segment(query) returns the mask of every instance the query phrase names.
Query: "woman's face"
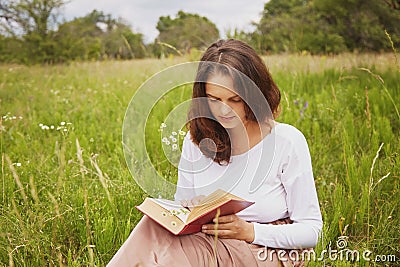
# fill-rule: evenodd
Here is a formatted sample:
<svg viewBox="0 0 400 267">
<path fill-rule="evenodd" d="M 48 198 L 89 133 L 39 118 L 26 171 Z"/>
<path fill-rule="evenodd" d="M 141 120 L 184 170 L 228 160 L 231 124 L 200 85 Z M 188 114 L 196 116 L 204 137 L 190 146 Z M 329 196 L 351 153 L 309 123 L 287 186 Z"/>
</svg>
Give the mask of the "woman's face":
<svg viewBox="0 0 400 267">
<path fill-rule="evenodd" d="M 245 117 L 244 103 L 240 96 L 236 94 L 234 90 L 234 86 L 232 78 L 227 75 L 217 75 L 219 74 L 211 76 L 207 81 L 206 86 L 206 94 L 208 98 L 208 103 L 211 111 L 216 120 L 226 129 L 232 129 L 242 125 L 245 121 Z"/>
</svg>

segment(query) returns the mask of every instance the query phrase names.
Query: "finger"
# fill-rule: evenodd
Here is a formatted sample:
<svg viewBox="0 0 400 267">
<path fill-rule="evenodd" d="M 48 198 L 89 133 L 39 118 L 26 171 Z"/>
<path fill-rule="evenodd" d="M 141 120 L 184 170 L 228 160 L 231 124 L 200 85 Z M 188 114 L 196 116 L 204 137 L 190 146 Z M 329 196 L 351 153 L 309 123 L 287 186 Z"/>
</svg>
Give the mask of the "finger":
<svg viewBox="0 0 400 267">
<path fill-rule="evenodd" d="M 223 238 L 228 238 L 232 236 L 230 235 L 232 235 L 230 230 L 202 230 L 203 233 L 210 235 L 218 235 L 218 237 Z"/>
<path fill-rule="evenodd" d="M 198 195 L 200 196 L 196 196 L 193 200 L 193 203 L 197 205 L 206 197 L 203 195 Z"/>
<path fill-rule="evenodd" d="M 214 218 L 213 221 L 215 223 L 229 223 L 235 221 L 237 219 L 236 215 L 232 214 L 231 215 L 221 216 L 217 218 Z"/>
<path fill-rule="evenodd" d="M 193 208 L 195 205 L 194 199 L 190 200 L 188 200 L 188 207 Z"/>
<path fill-rule="evenodd" d="M 186 209 L 187 208 L 191 211 L 192 211 L 195 205 L 193 204 L 192 200 L 188 200 L 187 203 Z"/>
<path fill-rule="evenodd" d="M 181 200 L 180 204 L 184 207 L 188 207 L 188 201 L 186 200 Z"/>
<path fill-rule="evenodd" d="M 206 224 L 202 226 L 202 230 L 232 230 L 234 227 L 235 226 L 231 223 L 226 223 L 222 224 Z"/>
<path fill-rule="evenodd" d="M 214 228 L 215 224 L 204 224 L 203 226 L 202 224 L 202 229 L 214 229 L 213 226 Z"/>
<path fill-rule="evenodd" d="M 193 199 L 192 202 L 193 205 L 198 205 L 200 202 L 200 200 L 196 198 L 197 199 Z"/>
</svg>

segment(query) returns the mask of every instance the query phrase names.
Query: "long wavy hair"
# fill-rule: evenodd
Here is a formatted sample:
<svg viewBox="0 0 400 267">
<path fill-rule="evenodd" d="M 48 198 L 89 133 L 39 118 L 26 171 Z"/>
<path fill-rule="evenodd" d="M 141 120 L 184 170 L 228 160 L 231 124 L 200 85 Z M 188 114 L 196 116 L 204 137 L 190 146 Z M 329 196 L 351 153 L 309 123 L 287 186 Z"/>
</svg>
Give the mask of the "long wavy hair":
<svg viewBox="0 0 400 267">
<path fill-rule="evenodd" d="M 276 118 L 279 114 L 279 107 L 281 95 L 279 89 L 273 80 L 266 66 L 263 61 L 252 47 L 241 41 L 233 39 L 227 40 L 220 40 L 210 45 L 203 55 L 200 61 L 195 82 L 193 86 L 193 90 L 192 99 L 207 97 L 206 92 L 206 82 L 211 75 L 228 75 L 233 79 L 236 93 L 243 99 L 246 120 L 251 121 L 261 122 Z M 221 165 L 229 163 L 231 155 L 231 145 L 229 136 L 227 130 L 214 118 L 208 105 L 205 101 L 193 101 L 188 116 L 188 127 L 190 131 L 192 141 L 200 148 L 203 154 Z M 258 93 L 251 88 L 259 88 Z M 246 104 L 251 102 L 251 108 Z M 243 74 L 247 76 L 243 80 Z M 260 97 L 260 91 L 264 98 Z"/>
</svg>

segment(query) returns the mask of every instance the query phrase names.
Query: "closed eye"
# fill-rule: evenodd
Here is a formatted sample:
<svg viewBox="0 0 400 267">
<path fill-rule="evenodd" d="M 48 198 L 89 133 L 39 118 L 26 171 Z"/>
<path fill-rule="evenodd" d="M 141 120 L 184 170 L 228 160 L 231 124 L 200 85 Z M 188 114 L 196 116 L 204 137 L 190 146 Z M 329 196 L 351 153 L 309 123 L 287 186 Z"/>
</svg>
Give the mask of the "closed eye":
<svg viewBox="0 0 400 267">
<path fill-rule="evenodd" d="M 216 102 L 220 100 L 217 99 L 212 97 L 208 97 L 208 100 L 211 102 Z"/>
<path fill-rule="evenodd" d="M 236 96 L 229 98 L 229 101 L 234 103 L 238 103 L 243 101 L 242 100 L 240 97 Z M 220 99 L 208 94 L 207 93 L 207 97 L 210 102 L 215 102 L 220 101 Z"/>
</svg>

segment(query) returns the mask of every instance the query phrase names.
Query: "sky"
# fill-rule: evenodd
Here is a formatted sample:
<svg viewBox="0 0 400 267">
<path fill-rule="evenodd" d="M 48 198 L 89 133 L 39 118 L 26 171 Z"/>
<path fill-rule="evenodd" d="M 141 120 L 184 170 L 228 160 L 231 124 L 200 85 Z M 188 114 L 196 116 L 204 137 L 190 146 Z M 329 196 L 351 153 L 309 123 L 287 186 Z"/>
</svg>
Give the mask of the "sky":
<svg viewBox="0 0 400 267">
<path fill-rule="evenodd" d="M 158 34 L 156 25 L 160 16 L 170 16 L 174 18 L 179 10 L 190 13 L 195 13 L 206 17 L 216 24 L 222 38 L 226 38 L 225 33 L 230 29 L 237 28 L 241 30 L 249 31 L 255 28 L 250 24 L 253 22 L 259 22 L 264 5 L 267 0 L 253 0 L 249 1 L 237 0 L 95 0 L 70 0 L 70 2 L 63 7 L 62 11 L 66 20 L 70 20 L 76 17 L 81 17 L 86 15 L 94 9 L 102 11 L 106 14 L 111 14 L 114 18 L 121 17 L 130 23 L 134 32 L 139 32 L 143 34 L 145 43 L 149 43 L 154 41 Z"/>
</svg>

